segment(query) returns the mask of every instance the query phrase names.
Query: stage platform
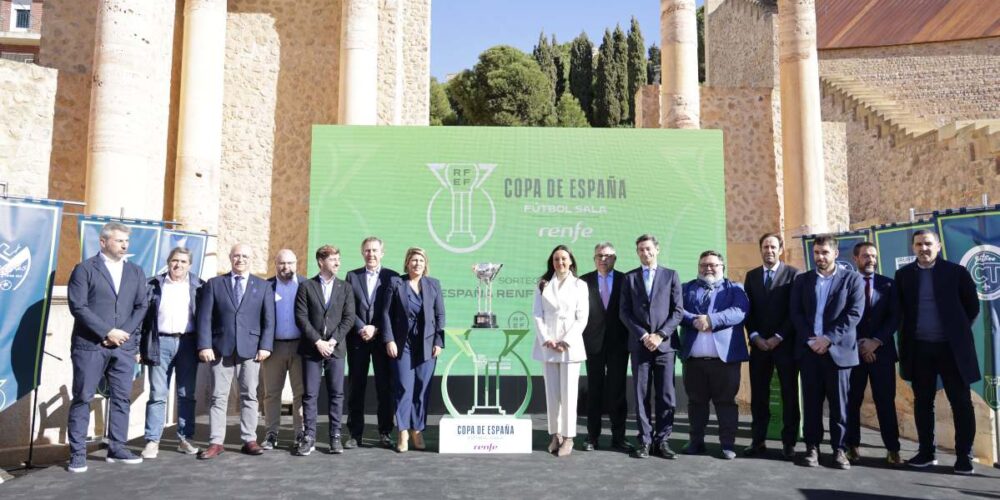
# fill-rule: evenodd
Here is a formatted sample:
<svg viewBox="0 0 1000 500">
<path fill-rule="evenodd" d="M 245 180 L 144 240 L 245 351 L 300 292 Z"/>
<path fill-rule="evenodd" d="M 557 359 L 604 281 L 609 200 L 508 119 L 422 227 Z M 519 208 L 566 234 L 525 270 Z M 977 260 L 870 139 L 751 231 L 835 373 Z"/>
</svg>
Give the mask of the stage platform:
<svg viewBox="0 0 1000 500">
<path fill-rule="evenodd" d="M 307 457 L 293 456 L 284 448 L 257 457 L 240 455 L 238 421 L 231 420 L 227 436 L 226 454 L 207 462 L 176 453 L 172 427 L 165 431 L 159 458 L 131 466 L 104 463 L 104 449 L 90 454 L 88 473 L 69 474 L 62 463 L 29 473 L 15 472 L 15 478 L 0 485 L 0 499 L 83 499 L 90 498 L 144 500 L 164 498 L 300 498 L 306 495 L 328 498 L 540 498 L 544 499 L 637 498 L 761 499 L 766 498 L 831 499 L 1000 498 L 1000 472 L 990 464 L 976 464 L 977 476 L 959 476 L 951 473 L 954 455 L 939 453 L 940 466 L 922 470 L 886 467 L 878 432 L 863 430 L 863 462 L 846 471 L 831 468 L 828 448 L 822 449 L 821 467 L 809 468 L 780 460 L 780 443 L 770 441 L 768 454 L 762 458 L 720 459 L 714 424 L 709 426 L 709 454 L 700 456 L 679 456 L 675 461 L 653 456 L 643 461 L 615 451 L 573 452 L 570 457 L 559 459 L 543 451 L 548 441 L 544 414 L 533 417 L 535 451 L 529 455 L 480 456 L 438 454 L 432 451 L 398 454 L 390 450 L 373 447 L 374 431 L 370 425 L 365 447 L 334 455 L 327 454 L 326 417 L 320 417 L 317 451 Z M 678 452 L 686 441 L 687 419 L 682 413 L 678 418 L 671 444 Z M 437 450 L 436 421 L 441 417 L 433 417 L 426 434 L 429 449 Z M 741 419 L 738 449 L 749 443 L 749 419 Z M 207 436 L 207 423 L 200 419 L 196 442 L 203 447 Z M 903 459 L 912 455 L 917 445 L 903 440 Z M 282 448 L 293 438 L 288 425 L 282 429 Z M 137 454 L 143 444 L 140 439 L 130 443 Z M 606 429 L 601 444 L 606 448 L 611 442 Z M 629 422 L 629 439 L 634 437 L 634 422 Z M 584 419 L 580 419 L 579 432 L 584 432 Z"/>
</svg>

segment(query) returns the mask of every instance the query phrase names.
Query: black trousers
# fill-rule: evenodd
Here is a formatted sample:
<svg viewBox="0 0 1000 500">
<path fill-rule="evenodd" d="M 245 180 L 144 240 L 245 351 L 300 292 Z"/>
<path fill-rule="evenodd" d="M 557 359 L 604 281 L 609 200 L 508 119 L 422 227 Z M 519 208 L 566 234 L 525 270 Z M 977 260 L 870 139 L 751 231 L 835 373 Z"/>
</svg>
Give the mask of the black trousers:
<svg viewBox="0 0 1000 500">
<path fill-rule="evenodd" d="M 394 397 L 391 385 L 391 373 L 390 360 L 385 351 L 385 345 L 377 338 L 369 342 L 349 343 L 347 357 L 349 370 L 348 413 L 349 418 L 347 426 L 352 437 L 360 439 L 364 432 L 365 402 L 369 368 L 373 364 L 377 403 L 377 424 L 379 434 L 391 434 L 394 428 Z"/>
<path fill-rule="evenodd" d="M 898 422 L 895 405 L 896 385 L 896 376 L 895 363 L 880 361 L 869 364 L 862 360 L 861 364 L 851 369 L 849 393 L 848 398 L 848 413 L 846 442 L 847 446 L 855 447 L 860 446 L 860 411 L 864 398 L 865 390 L 870 380 L 872 391 L 872 396 L 878 418 L 880 431 L 883 442 L 888 451 L 898 452 L 900 448 Z"/>
<path fill-rule="evenodd" d="M 723 449 L 733 450 L 738 426 L 738 407 L 735 400 L 740 384 L 741 363 L 727 363 L 718 358 L 688 358 L 684 364 L 684 384 L 688 399 L 688 409 L 690 424 L 690 442 L 695 443 L 703 443 L 709 418 L 709 401 L 714 405 L 719 427 L 719 439 Z"/>
<path fill-rule="evenodd" d="M 936 451 L 934 403 L 937 387 L 937 377 L 941 377 L 946 395 L 952 408 L 955 437 L 955 450 L 957 456 L 970 456 L 976 427 L 976 422 L 971 399 L 970 385 L 963 381 L 950 346 L 947 342 L 935 343 L 917 341 L 914 353 L 916 357 L 912 377 L 912 387 L 914 391 L 914 416 L 917 429 L 920 451 L 932 453 Z"/>
<path fill-rule="evenodd" d="M 624 442 L 626 429 L 625 425 L 627 416 L 626 377 L 629 358 L 629 352 L 623 347 L 620 351 L 611 351 L 605 349 L 597 353 L 588 353 L 586 362 L 587 376 L 587 420 L 588 440 L 593 443 L 597 442 L 602 430 L 602 415 L 607 414 L 611 423 L 612 439 L 614 443 Z"/>
<path fill-rule="evenodd" d="M 344 358 L 324 358 L 304 356 L 302 365 L 303 375 L 303 388 L 304 392 L 302 400 L 304 434 L 315 439 L 317 422 L 319 389 L 321 380 L 325 381 L 328 397 L 329 434 L 331 438 L 340 433 L 344 394 Z"/>
<path fill-rule="evenodd" d="M 780 387 L 780 395 L 782 403 L 782 420 L 783 424 L 781 440 L 784 446 L 794 446 L 798 439 L 800 420 L 798 374 L 798 369 L 794 362 L 776 362 L 772 353 L 753 350 L 749 364 L 749 371 L 751 386 L 752 441 L 754 445 L 762 444 L 766 441 L 768 428 L 771 416 L 770 409 L 771 382 L 773 373 L 777 370 Z"/>
</svg>

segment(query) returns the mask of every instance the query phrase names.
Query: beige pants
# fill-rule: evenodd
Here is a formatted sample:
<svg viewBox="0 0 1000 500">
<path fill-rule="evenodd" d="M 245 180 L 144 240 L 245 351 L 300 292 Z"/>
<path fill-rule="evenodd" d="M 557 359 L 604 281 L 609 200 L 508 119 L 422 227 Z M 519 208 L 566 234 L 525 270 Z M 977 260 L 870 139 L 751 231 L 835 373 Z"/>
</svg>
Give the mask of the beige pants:
<svg viewBox="0 0 1000 500">
<path fill-rule="evenodd" d="M 265 419 L 266 431 L 278 433 L 281 416 L 282 393 L 285 386 L 286 374 L 290 380 L 293 396 L 293 426 L 297 434 L 303 430 L 302 417 L 302 396 L 304 391 L 302 377 L 302 359 L 298 352 L 299 343 L 274 340 L 272 355 L 262 363 L 261 376 L 264 388 L 263 408 Z"/>
<path fill-rule="evenodd" d="M 554 363 L 545 362 L 543 375 L 545 386 L 549 435 L 559 433 L 564 437 L 576 437 L 577 417 L 578 381 L 582 362 Z"/>
</svg>

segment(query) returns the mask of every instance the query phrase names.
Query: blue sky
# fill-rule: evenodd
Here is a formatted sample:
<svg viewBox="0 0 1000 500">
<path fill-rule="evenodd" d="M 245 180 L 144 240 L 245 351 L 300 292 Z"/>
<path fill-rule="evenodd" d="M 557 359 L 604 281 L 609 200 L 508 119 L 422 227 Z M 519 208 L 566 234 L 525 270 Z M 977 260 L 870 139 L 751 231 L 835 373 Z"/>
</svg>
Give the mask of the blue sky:
<svg viewBox="0 0 1000 500">
<path fill-rule="evenodd" d="M 595 45 L 599 45 L 605 27 L 613 29 L 618 22 L 626 32 L 632 15 L 637 18 L 647 46 L 653 43 L 659 44 L 659 0 L 431 0 L 431 75 L 443 80 L 445 75 L 473 67 L 481 51 L 496 45 L 507 44 L 529 52 L 534 46 L 542 29 L 549 36 L 554 33 L 560 43 L 572 40 L 583 30 Z M 696 0 L 700 7 L 704 0 Z"/>
</svg>

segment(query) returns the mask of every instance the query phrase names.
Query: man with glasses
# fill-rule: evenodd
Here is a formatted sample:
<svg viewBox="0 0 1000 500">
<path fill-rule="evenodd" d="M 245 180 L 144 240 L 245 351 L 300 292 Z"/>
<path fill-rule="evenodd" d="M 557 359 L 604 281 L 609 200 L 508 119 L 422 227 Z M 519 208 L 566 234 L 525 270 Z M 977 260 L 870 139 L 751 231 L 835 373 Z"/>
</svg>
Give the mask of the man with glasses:
<svg viewBox="0 0 1000 500">
<path fill-rule="evenodd" d="M 738 408 L 735 397 L 739 389 L 742 363 L 750 359 L 743 333 L 743 322 L 749 308 L 749 300 L 741 285 L 724 278 L 724 261 L 721 254 L 709 249 L 699 256 L 698 278 L 683 284 L 684 315 L 681 324 L 681 354 L 684 372 L 684 385 L 688 399 L 688 410 L 690 422 L 690 440 L 683 450 L 684 454 L 700 454 L 705 452 L 705 430 L 709 417 L 709 401 L 714 404 L 719 426 L 719 438 L 724 460 L 736 459 L 735 441 L 738 424 Z"/>
<path fill-rule="evenodd" d="M 628 346 L 628 333 L 619 316 L 620 291 L 624 280 L 624 274 L 615 270 L 616 254 L 614 246 L 608 241 L 596 244 L 594 251 L 595 270 L 580 277 L 588 285 L 590 301 L 588 322 L 583 334 L 586 353 L 587 385 L 587 421 L 588 437 L 583 444 L 583 451 L 591 451 L 598 448 L 598 441 L 602 428 L 602 414 L 607 414 L 611 422 L 612 448 L 625 453 L 630 451 L 625 439 L 625 425 L 627 413 L 626 388 L 626 374 L 629 357 Z"/>
</svg>

